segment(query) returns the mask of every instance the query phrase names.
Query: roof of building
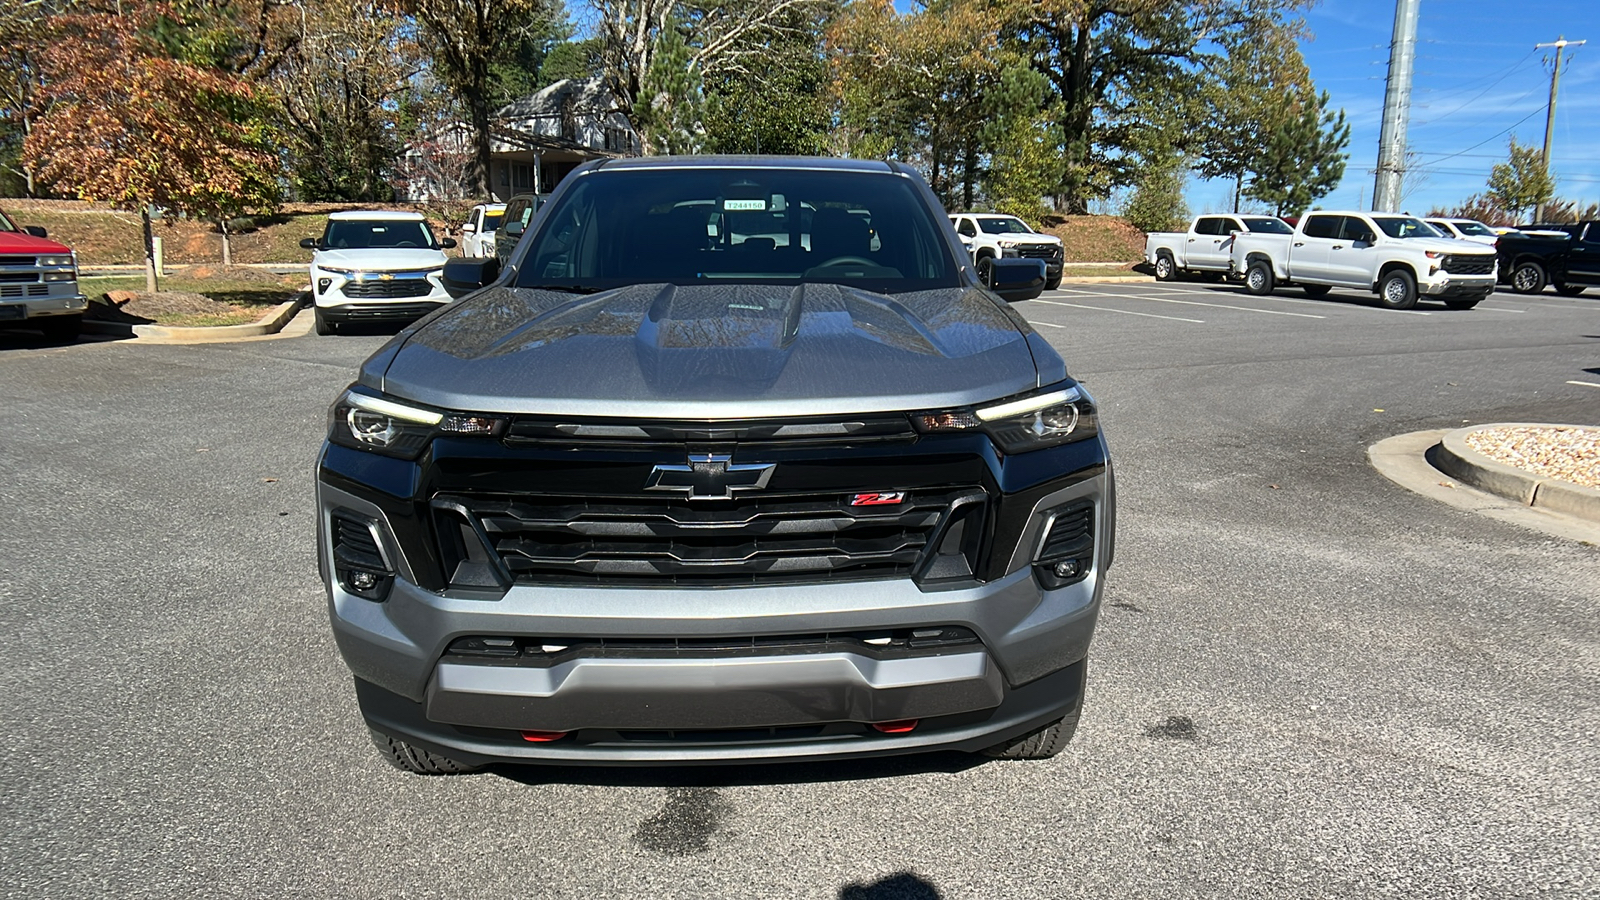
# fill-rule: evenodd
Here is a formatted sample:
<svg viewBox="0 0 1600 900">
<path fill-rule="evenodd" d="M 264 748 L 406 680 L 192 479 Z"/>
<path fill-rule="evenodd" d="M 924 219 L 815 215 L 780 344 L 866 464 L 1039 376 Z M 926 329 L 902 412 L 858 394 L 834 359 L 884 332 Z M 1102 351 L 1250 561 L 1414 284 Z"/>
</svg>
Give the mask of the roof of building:
<svg viewBox="0 0 1600 900">
<path fill-rule="evenodd" d="M 611 112 L 615 107 L 615 102 L 599 75 L 586 80 L 561 79 L 526 97 L 508 104 L 497 111 L 496 118 L 514 120 L 554 115 L 562 112 L 563 103 L 570 101 L 572 111 L 576 114 L 589 114 Z"/>
</svg>

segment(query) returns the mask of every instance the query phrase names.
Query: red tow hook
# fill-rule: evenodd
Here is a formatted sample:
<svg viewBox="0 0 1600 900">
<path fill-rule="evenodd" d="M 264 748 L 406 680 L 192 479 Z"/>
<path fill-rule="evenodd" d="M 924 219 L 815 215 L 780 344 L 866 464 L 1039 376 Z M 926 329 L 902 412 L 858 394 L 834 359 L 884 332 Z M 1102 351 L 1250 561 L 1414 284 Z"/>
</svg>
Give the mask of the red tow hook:
<svg viewBox="0 0 1600 900">
<path fill-rule="evenodd" d="M 539 743 L 557 741 L 566 736 L 569 732 L 561 731 L 522 731 L 521 736 L 525 741 Z"/>
<path fill-rule="evenodd" d="M 905 719 L 874 723 L 870 725 L 876 731 L 887 734 L 904 734 L 912 731 L 919 725 L 920 719 Z"/>
</svg>

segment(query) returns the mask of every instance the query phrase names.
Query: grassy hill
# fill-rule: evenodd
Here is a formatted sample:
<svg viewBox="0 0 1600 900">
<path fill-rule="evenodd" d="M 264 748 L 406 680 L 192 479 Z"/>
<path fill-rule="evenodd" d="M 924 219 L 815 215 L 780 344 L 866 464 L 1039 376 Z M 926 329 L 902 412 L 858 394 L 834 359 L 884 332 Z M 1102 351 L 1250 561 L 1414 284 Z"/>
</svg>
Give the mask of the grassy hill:
<svg viewBox="0 0 1600 900">
<path fill-rule="evenodd" d="M 50 237 L 77 249 L 81 266 L 137 264 L 143 261 L 141 227 L 138 215 L 78 201 L 53 201 L 4 199 L 0 205 L 19 226 L 36 225 L 46 228 Z M 401 204 L 287 204 L 277 215 L 242 218 L 233 222 L 232 246 L 234 263 L 308 263 L 310 252 L 298 247 L 300 239 L 321 235 L 329 212 L 345 209 L 381 209 L 414 210 L 418 207 Z M 170 264 L 221 264 L 222 239 L 214 223 L 169 217 L 155 222 L 155 234 L 163 239 L 165 261 Z M 432 222 L 437 233 L 444 234 L 442 221 Z"/>
</svg>

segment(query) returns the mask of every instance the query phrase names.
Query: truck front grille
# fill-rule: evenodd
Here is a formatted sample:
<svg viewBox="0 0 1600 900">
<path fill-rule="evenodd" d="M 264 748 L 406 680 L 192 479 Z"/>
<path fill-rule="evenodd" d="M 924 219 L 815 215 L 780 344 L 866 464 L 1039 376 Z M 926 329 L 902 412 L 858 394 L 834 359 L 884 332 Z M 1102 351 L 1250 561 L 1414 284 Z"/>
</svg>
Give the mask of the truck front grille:
<svg viewBox="0 0 1600 900">
<path fill-rule="evenodd" d="M 49 290 L 49 284 L 32 284 L 28 285 L 14 284 L 0 284 L 0 298 L 9 298 L 29 296 L 48 296 Z"/>
<path fill-rule="evenodd" d="M 32 256 L 0 256 L 0 266 L 11 266 L 36 267 L 36 257 Z"/>
<path fill-rule="evenodd" d="M 1444 257 L 1443 264 L 1443 271 L 1450 274 L 1467 275 L 1488 275 L 1494 272 L 1496 256 L 1481 254 L 1466 255 L 1452 254 Z"/>
<path fill-rule="evenodd" d="M 39 282 L 39 272 L 0 272 L 0 282 L 17 283 Z"/>
<path fill-rule="evenodd" d="M 545 495 L 439 495 L 433 502 L 446 572 L 456 586 L 490 586 L 486 565 L 499 580 L 521 583 L 596 583 L 650 585 L 728 585 L 908 577 L 922 569 L 975 553 L 983 493 L 975 489 L 911 492 L 904 502 L 890 506 L 851 506 L 852 494 L 792 495 L 693 503 L 677 496 L 600 499 Z"/>
<path fill-rule="evenodd" d="M 1061 255 L 1061 248 L 1049 245 L 1038 245 L 1036 246 L 1019 246 L 1016 251 L 1021 258 L 1054 259 Z"/>
<path fill-rule="evenodd" d="M 380 299 L 411 298 L 428 296 L 432 291 L 432 283 L 424 278 L 398 278 L 390 281 L 378 280 L 350 281 L 341 290 L 346 297 L 361 299 Z"/>
</svg>

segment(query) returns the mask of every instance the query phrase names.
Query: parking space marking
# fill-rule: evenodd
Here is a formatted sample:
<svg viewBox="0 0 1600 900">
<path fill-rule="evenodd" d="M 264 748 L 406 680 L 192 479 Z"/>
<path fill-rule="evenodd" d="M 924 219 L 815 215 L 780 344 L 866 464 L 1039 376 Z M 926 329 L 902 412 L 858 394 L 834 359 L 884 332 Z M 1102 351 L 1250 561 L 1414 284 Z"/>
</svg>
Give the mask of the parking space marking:
<svg viewBox="0 0 1600 900">
<path fill-rule="evenodd" d="M 1524 314 L 1528 311 L 1525 309 L 1514 309 L 1484 306 L 1481 304 L 1473 308 L 1475 309 L 1490 312 Z"/>
<path fill-rule="evenodd" d="M 1367 306 L 1330 301 L 1338 305 L 1330 308 L 1382 314 L 1399 313 L 1428 316 L 1434 313 L 1424 310 L 1390 310 Z M 1319 305 L 1328 308 L 1329 301 L 1269 294 L 1267 295 L 1247 295 L 1256 299 L 1299 304 Z M 1168 294 L 1185 295 L 1218 296 L 1219 292 L 1211 290 L 1169 289 L 1164 290 Z M 1114 296 L 1125 296 L 1121 292 Z"/>
<path fill-rule="evenodd" d="M 1099 307 L 1057 301 L 1045 300 L 1037 300 L 1037 302 L 1060 306 L 1145 317 L 1200 324 L 1204 324 L 1204 320 L 1200 320 L 1178 317 Z M 1050 323 L 1033 323 L 1050 325 L 1054 327 L 1069 327 Z"/>
<path fill-rule="evenodd" d="M 1592 387 L 1593 388 L 1600 388 L 1600 384 L 1582 381 L 1570 380 L 1566 384 Z"/>
<path fill-rule="evenodd" d="M 1326 319 L 1326 316 L 1310 314 L 1252 308 L 1185 300 L 1168 297 L 1146 297 L 1135 295 L 1129 295 L 1129 299 L 1178 304 L 1217 308 L 1261 314 L 1317 319 Z"/>
</svg>

